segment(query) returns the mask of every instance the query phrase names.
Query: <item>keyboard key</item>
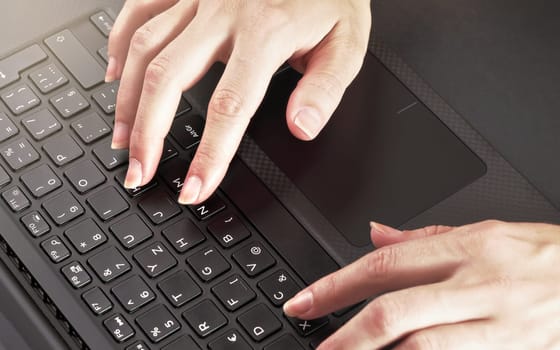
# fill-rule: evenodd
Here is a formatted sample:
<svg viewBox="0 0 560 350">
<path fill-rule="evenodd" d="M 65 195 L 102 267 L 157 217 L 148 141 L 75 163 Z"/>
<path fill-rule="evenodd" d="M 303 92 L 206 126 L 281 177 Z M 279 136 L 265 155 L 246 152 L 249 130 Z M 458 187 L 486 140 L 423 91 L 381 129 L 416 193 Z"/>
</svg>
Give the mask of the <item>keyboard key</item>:
<svg viewBox="0 0 560 350">
<path fill-rule="evenodd" d="M 139 253 L 134 254 L 134 258 L 146 273 L 146 274 L 152 278 L 156 277 L 177 265 L 177 261 L 165 246 L 161 242 L 156 242 L 138 252 Z"/>
<path fill-rule="evenodd" d="M 229 270 L 231 266 L 217 250 L 213 248 L 208 248 L 190 256 L 187 260 L 188 263 L 203 281 L 207 282 L 215 278 Z"/>
<path fill-rule="evenodd" d="M 264 347 L 264 350 L 284 350 L 288 349 L 293 350 L 305 350 L 303 346 L 297 342 L 295 338 L 292 336 L 288 334 L 286 334 L 281 337 L 269 345 Z"/>
<path fill-rule="evenodd" d="M 131 266 L 121 253 L 114 247 L 110 247 L 88 259 L 88 263 L 103 282 L 108 282 L 121 276 L 130 270 Z"/>
<path fill-rule="evenodd" d="M 184 184 L 184 180 L 189 166 L 189 162 L 181 158 L 175 158 L 166 163 L 161 166 L 158 172 L 173 192 L 178 193 L 180 192 Z"/>
<path fill-rule="evenodd" d="M 2 194 L 3 200 L 7 203 L 11 210 L 15 212 L 19 212 L 25 209 L 30 206 L 30 201 L 21 190 L 20 188 L 16 186 L 5 191 Z"/>
<path fill-rule="evenodd" d="M 271 311 L 270 309 L 263 304 L 259 304 L 238 317 L 238 321 L 251 337 L 256 341 L 261 341 L 278 331 L 282 328 L 282 324 Z"/>
<path fill-rule="evenodd" d="M 166 346 L 165 346 L 160 350 L 200 350 L 200 347 L 196 344 L 192 338 L 192 337 L 185 335 L 183 335 L 177 339 Z"/>
<path fill-rule="evenodd" d="M 181 326 L 179 322 L 169 311 L 164 305 L 158 305 L 137 318 L 136 322 L 145 334 L 149 337 L 152 342 L 157 343 L 179 330 Z"/>
<path fill-rule="evenodd" d="M 161 190 L 156 190 L 140 201 L 138 205 L 148 218 L 156 225 L 162 224 L 182 212 L 178 204 L 169 197 L 166 193 Z"/>
<path fill-rule="evenodd" d="M 155 299 L 155 295 L 148 285 L 138 276 L 134 275 L 111 289 L 111 291 L 127 312 L 133 312 L 137 310 Z"/>
<path fill-rule="evenodd" d="M 103 121 L 97 113 L 93 113 L 71 124 L 72 129 L 73 129 L 84 143 L 89 144 L 96 141 L 105 136 L 111 133 L 111 129 L 104 120 Z"/>
<path fill-rule="evenodd" d="M 70 192 L 66 191 L 61 193 L 55 197 L 43 202 L 43 207 L 49 215 L 57 225 L 62 225 L 80 216 L 85 212 L 82 206 Z"/>
<path fill-rule="evenodd" d="M 26 84 L 22 84 L 7 91 L 0 96 L 0 97 L 12 112 L 13 114 L 18 115 L 28 111 L 37 106 L 41 103 L 40 99 L 37 96 Z"/>
<path fill-rule="evenodd" d="M 117 342 L 121 343 L 133 336 L 135 334 L 134 330 L 122 315 L 116 314 L 108 318 L 103 323 L 106 329 L 110 332 L 113 337 Z"/>
<path fill-rule="evenodd" d="M 28 172 L 21 176 L 21 180 L 34 197 L 39 198 L 53 191 L 62 186 L 62 183 L 52 170 L 48 165 L 44 164 Z"/>
<path fill-rule="evenodd" d="M 189 207 L 196 217 L 200 220 L 205 220 L 216 214 L 221 211 L 226 207 L 224 202 L 215 194 L 206 201 L 198 205 L 193 206 L 189 206 Z"/>
<path fill-rule="evenodd" d="M 180 100 L 177 111 L 176 112 L 176 117 L 180 116 L 180 115 L 189 111 L 192 110 L 192 106 L 190 104 L 186 99 L 182 97 Z"/>
<path fill-rule="evenodd" d="M 110 142 L 105 142 L 94 148 L 93 153 L 107 170 L 112 170 L 128 162 L 129 153 L 128 150 L 115 150 L 111 149 Z"/>
<path fill-rule="evenodd" d="M 129 196 L 133 197 L 137 197 L 151 189 L 157 186 L 157 181 L 154 179 L 147 184 L 143 186 L 134 188 L 132 189 L 125 188 L 124 183 L 126 178 L 127 170 L 128 169 L 124 169 L 121 171 L 119 171 L 115 177 L 115 179 L 119 184 L 123 190 L 127 192 Z"/>
<path fill-rule="evenodd" d="M 63 135 L 56 138 L 48 140 L 43 146 L 43 148 L 49 157 L 56 165 L 60 167 L 69 163 L 80 157 L 84 154 L 83 150 L 81 149 L 74 139 L 67 135 Z"/>
<path fill-rule="evenodd" d="M 41 243 L 41 246 L 43 250 L 49 257 L 54 263 L 58 263 L 68 258 L 71 254 L 69 250 L 63 242 L 58 236 L 53 236 L 46 240 Z"/>
<path fill-rule="evenodd" d="M 204 127 L 204 119 L 197 115 L 187 114 L 183 114 L 174 120 L 173 124 L 170 131 L 171 136 L 176 140 L 178 144 L 186 150 L 197 145 L 200 141 Z"/>
<path fill-rule="evenodd" d="M 129 206 L 128 202 L 122 197 L 114 187 L 108 187 L 96 193 L 87 199 L 87 203 L 91 206 L 94 211 L 103 221 L 107 221 L 115 217 L 125 211 L 128 210 Z"/>
<path fill-rule="evenodd" d="M 109 115 L 115 113 L 116 104 L 116 100 L 119 86 L 119 82 L 116 81 L 111 83 L 103 85 L 99 90 L 92 95 L 93 100 L 95 101 L 104 112 L 105 114 Z"/>
<path fill-rule="evenodd" d="M 239 275 L 234 275 L 213 287 L 212 291 L 224 306 L 230 311 L 235 311 L 248 303 L 256 297 L 255 293 Z"/>
<path fill-rule="evenodd" d="M 100 288 L 96 287 L 82 294 L 82 297 L 92 311 L 96 315 L 100 315 L 105 313 L 112 309 L 113 305 L 107 297 Z"/>
<path fill-rule="evenodd" d="M 208 229 L 217 241 L 225 248 L 231 247 L 239 243 L 249 237 L 251 233 L 236 215 L 229 213 L 225 213 L 215 218 L 208 224 Z"/>
<path fill-rule="evenodd" d="M 162 231 L 162 234 L 174 248 L 178 253 L 183 253 L 201 243 L 206 239 L 204 235 L 200 230 L 190 219 L 184 218 L 168 227 Z"/>
<path fill-rule="evenodd" d="M 66 278 L 69 283 L 76 289 L 81 288 L 91 282 L 91 278 L 90 276 L 79 262 L 74 262 L 68 265 L 67 265 L 61 269 L 62 273 Z"/>
<path fill-rule="evenodd" d="M 86 99 L 74 88 L 70 88 L 72 89 L 67 90 L 62 93 L 51 98 L 50 101 L 51 103 L 60 114 L 65 119 L 72 117 L 76 115 L 80 112 L 86 109 L 90 106 Z"/>
<path fill-rule="evenodd" d="M 11 179 L 7 172 L 0 166 L 0 187 L 2 187 L 10 182 Z"/>
<path fill-rule="evenodd" d="M 4 147 L 0 151 L 4 159 L 13 170 L 16 171 L 37 161 L 40 157 L 37 152 L 26 139 L 20 139 Z"/>
<path fill-rule="evenodd" d="M 105 182 L 106 178 L 96 165 L 90 160 L 86 160 L 75 165 L 64 172 L 65 176 L 79 193 L 83 194 L 97 187 Z"/>
<path fill-rule="evenodd" d="M 110 17 L 103 11 L 101 11 L 91 16 L 90 19 L 92 22 L 105 37 L 108 37 L 111 31 L 114 24 L 114 22 L 111 17 Z"/>
<path fill-rule="evenodd" d="M 290 317 L 286 317 L 290 323 L 296 330 L 301 336 L 307 336 L 313 333 L 319 329 L 327 325 L 329 321 L 328 317 L 324 317 L 316 319 L 310 320 L 302 320 L 295 318 Z"/>
<path fill-rule="evenodd" d="M 46 66 L 35 71 L 28 76 L 33 81 L 35 85 L 43 94 L 47 94 L 68 83 L 68 79 L 55 64 L 50 64 Z"/>
<path fill-rule="evenodd" d="M 150 350 L 150 348 L 142 341 L 136 341 L 124 349 L 127 350 Z"/>
<path fill-rule="evenodd" d="M 47 56 L 43 50 L 36 44 L 35 44 L 12 55 L 0 60 L 0 89 L 1 89 L 18 80 L 20 77 L 19 73 L 41 62 L 47 58 Z"/>
<path fill-rule="evenodd" d="M 62 126 L 48 109 L 43 109 L 36 113 L 21 120 L 23 125 L 35 140 L 41 140 L 53 134 L 62 129 Z"/>
<path fill-rule="evenodd" d="M 107 237 L 101 229 L 93 220 L 89 218 L 70 228 L 65 231 L 65 235 L 80 254 L 84 254 L 98 247 L 107 241 Z"/>
<path fill-rule="evenodd" d="M 21 221 L 31 235 L 35 237 L 39 237 L 49 232 L 50 231 L 50 227 L 43 217 L 39 212 L 35 211 L 21 217 Z"/>
<path fill-rule="evenodd" d="M 103 47 L 97 51 L 98 55 L 103 59 L 106 64 L 107 64 L 109 60 L 108 51 L 108 46 L 105 46 Z"/>
<path fill-rule="evenodd" d="M 251 350 L 253 349 L 246 341 L 237 331 L 233 330 L 226 333 L 208 344 L 208 348 L 211 350 Z M 286 348 L 285 350 L 290 348 Z"/>
<path fill-rule="evenodd" d="M 150 238 L 154 235 L 151 230 L 137 214 L 133 214 L 110 226 L 110 230 L 113 234 L 126 249 L 131 249 Z"/>
<path fill-rule="evenodd" d="M 224 315 L 219 310 L 213 302 L 209 300 L 204 300 L 195 306 L 189 309 L 182 314 L 182 316 L 196 333 L 201 337 L 205 337 L 225 326 L 228 322 Z"/>
<path fill-rule="evenodd" d="M 240 265 L 247 275 L 251 276 L 255 276 L 259 274 L 277 263 L 274 258 L 262 244 L 257 242 L 253 242 L 236 251 L 232 256 L 235 261 Z"/>
<path fill-rule="evenodd" d="M 164 142 L 164 146 L 161 157 L 160 162 L 164 162 L 175 157 L 179 154 L 177 149 L 173 146 L 167 138 L 166 138 Z"/>
<path fill-rule="evenodd" d="M 158 285 L 158 287 L 165 296 L 174 307 L 179 307 L 194 299 L 202 293 L 202 291 L 189 274 L 184 271 L 178 271 L 162 281 Z"/>
<path fill-rule="evenodd" d="M 100 65 L 87 50 L 69 30 L 64 30 L 44 40 L 46 44 L 62 63 L 80 83 L 84 89 L 89 89 L 104 81 L 105 70 Z"/>
<path fill-rule="evenodd" d="M 258 284 L 258 286 L 272 303 L 276 306 L 281 306 L 301 289 L 292 277 L 284 270 L 280 270 L 262 280 Z"/>
<path fill-rule="evenodd" d="M 0 142 L 2 142 L 17 134 L 18 134 L 19 130 L 18 129 L 8 116 L 4 113 L 0 111 Z"/>
</svg>

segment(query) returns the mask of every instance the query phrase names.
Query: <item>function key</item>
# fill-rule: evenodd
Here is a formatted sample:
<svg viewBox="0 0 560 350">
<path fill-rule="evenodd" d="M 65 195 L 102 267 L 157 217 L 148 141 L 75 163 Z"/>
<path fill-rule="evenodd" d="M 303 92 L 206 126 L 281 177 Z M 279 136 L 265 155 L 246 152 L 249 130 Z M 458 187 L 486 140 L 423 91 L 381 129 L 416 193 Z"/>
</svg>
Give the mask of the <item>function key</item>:
<svg viewBox="0 0 560 350">
<path fill-rule="evenodd" d="M 61 193 L 55 197 L 54 197 L 42 203 L 43 207 L 49 215 L 57 225 L 62 225 L 78 217 L 84 213 L 84 209 L 77 200 L 70 192 L 66 191 Z"/>
<path fill-rule="evenodd" d="M 1 60 L 0 61 L 0 89 L 1 89 L 18 80 L 20 77 L 19 73 L 41 62 L 47 58 L 47 56 L 43 50 L 36 44 L 35 44 L 12 55 Z"/>
<path fill-rule="evenodd" d="M 138 252 L 139 253 L 134 254 L 134 258 L 139 264 L 149 277 L 153 278 L 156 277 L 177 265 L 177 261 L 165 246 L 161 242 L 156 242 Z"/>
<path fill-rule="evenodd" d="M 18 134 L 19 130 L 18 129 L 8 116 L 4 113 L 0 111 L 0 142 L 2 142 L 17 134 Z"/>
<path fill-rule="evenodd" d="M 138 205 L 148 218 L 156 225 L 158 225 L 167 221 L 182 212 L 177 203 L 170 198 L 171 197 L 161 190 L 153 191 L 153 192 L 141 200 Z"/>
<path fill-rule="evenodd" d="M 247 245 L 235 252 L 232 256 L 245 272 L 248 276 L 254 276 L 264 271 L 274 265 L 276 262 L 272 255 L 268 251 L 261 243 L 255 242 Z"/>
<path fill-rule="evenodd" d="M 162 231 L 163 235 L 178 253 L 183 253 L 203 242 L 206 238 L 199 228 L 189 219 L 184 218 L 168 227 Z"/>
<path fill-rule="evenodd" d="M 74 116 L 82 111 L 86 109 L 90 106 L 86 99 L 74 88 L 72 88 L 64 92 L 51 98 L 50 101 L 51 103 L 60 114 L 64 118 L 69 118 Z"/>
<path fill-rule="evenodd" d="M 324 317 L 316 319 L 310 320 L 303 320 L 290 317 L 286 317 L 290 323 L 296 330 L 301 336 L 307 336 L 313 333 L 319 329 L 327 325 L 329 321 L 328 317 Z"/>
<path fill-rule="evenodd" d="M 208 248 L 192 255 L 187 260 L 187 262 L 203 281 L 207 282 L 215 278 L 229 270 L 231 266 L 217 250 L 213 248 Z"/>
<path fill-rule="evenodd" d="M 111 83 L 103 85 L 97 92 L 92 95 L 93 99 L 104 112 L 105 114 L 109 115 L 115 113 L 117 95 L 119 87 L 119 83 L 120 82 L 116 81 Z"/>
<path fill-rule="evenodd" d="M 91 206 L 94 211 L 103 221 L 107 221 L 115 217 L 125 211 L 129 209 L 129 204 L 119 193 L 114 187 L 108 187 L 96 193 L 87 199 L 88 204 Z"/>
<path fill-rule="evenodd" d="M 109 318 L 104 321 L 103 323 L 106 329 L 110 332 L 113 337 L 117 342 L 121 343 L 131 337 L 135 334 L 134 330 L 123 316 L 119 314 L 115 314 Z"/>
<path fill-rule="evenodd" d="M 34 92 L 30 89 L 28 85 L 22 84 L 7 91 L 0 96 L 0 97 L 12 112 L 14 115 L 19 115 L 39 105 L 41 101 Z"/>
<path fill-rule="evenodd" d="M 150 350 L 150 349 L 146 344 L 145 342 L 141 341 L 136 341 L 124 349 L 127 350 Z M 189 348 L 184 348 L 187 349 Z"/>
<path fill-rule="evenodd" d="M 165 296 L 174 307 L 179 307 L 194 299 L 202 293 L 201 289 L 187 272 L 183 271 L 178 271 L 158 284 L 158 287 Z"/>
<path fill-rule="evenodd" d="M 241 335 L 237 331 L 233 330 L 226 333 L 210 343 L 209 342 L 208 348 L 211 350 L 251 350 L 253 349 Z M 285 348 L 281 350 L 294 350 L 289 348 Z"/>
<path fill-rule="evenodd" d="M 21 180 L 34 197 L 39 198 L 53 191 L 62 186 L 62 182 L 60 180 L 53 171 L 48 165 L 44 164 L 28 172 L 21 176 Z"/>
<path fill-rule="evenodd" d="M 4 200 L 8 205 L 13 212 L 19 212 L 25 209 L 31 205 L 29 200 L 19 187 L 14 187 L 7 190 L 2 193 L 2 196 Z"/>
<path fill-rule="evenodd" d="M 172 315 L 166 307 L 162 305 L 158 305 L 137 318 L 136 322 L 145 334 L 149 337 L 152 342 L 157 343 L 166 338 L 177 331 L 181 328 L 179 321 Z"/>
<path fill-rule="evenodd" d="M 252 234 L 236 215 L 229 213 L 224 213 L 210 222 L 208 226 L 208 230 L 221 245 L 226 248 L 232 247 L 250 236 Z"/>
<path fill-rule="evenodd" d="M 96 165 L 90 160 L 86 160 L 75 165 L 64 172 L 65 177 L 66 177 L 78 192 L 82 194 L 87 192 L 92 189 L 97 187 L 105 182 L 106 178 Z"/>
<path fill-rule="evenodd" d="M 36 113 L 21 120 L 23 125 L 35 140 L 41 140 L 53 134 L 62 129 L 62 126 L 48 109 L 42 109 Z"/>
<path fill-rule="evenodd" d="M 65 235 L 80 254 L 84 254 L 96 248 L 106 242 L 107 238 L 105 234 L 93 220 L 89 218 L 66 230 Z"/>
<path fill-rule="evenodd" d="M 182 316 L 196 333 L 201 337 L 205 337 L 225 326 L 228 322 L 226 318 L 219 310 L 213 302 L 209 300 L 204 300 L 195 306 L 189 309 L 182 314 Z"/>
<path fill-rule="evenodd" d="M 117 278 L 129 271 L 131 266 L 121 253 L 114 247 L 110 247 L 88 259 L 88 263 L 103 282 L 108 282 Z"/>
<path fill-rule="evenodd" d="M 56 263 L 60 262 L 64 260 L 70 256 L 70 252 L 66 246 L 58 236 L 54 236 L 46 240 L 41 243 L 41 246 L 43 250 L 49 257 L 52 261 Z"/>
<path fill-rule="evenodd" d="M 43 217 L 39 212 L 35 211 L 21 217 L 21 221 L 31 235 L 35 237 L 39 237 L 49 232 L 50 231 L 50 227 Z"/>
<path fill-rule="evenodd" d="M 100 288 L 96 287 L 82 294 L 82 297 L 92 311 L 95 315 L 99 315 L 103 314 L 112 309 L 113 305 L 107 297 Z"/>
<path fill-rule="evenodd" d="M 137 214 L 132 214 L 110 226 L 110 230 L 113 234 L 126 249 L 131 249 L 141 243 L 152 237 L 153 233 L 151 230 Z"/>
<path fill-rule="evenodd" d="M 190 206 L 189 207 L 196 217 L 200 220 L 205 220 L 223 210 L 226 206 L 224 202 L 216 195 L 214 195 L 206 201 L 198 205 Z"/>
<path fill-rule="evenodd" d="M 58 67 L 54 64 L 50 64 L 46 66 L 35 71 L 29 75 L 30 78 L 38 89 L 44 94 L 46 94 L 66 84 L 68 80 Z"/>
<path fill-rule="evenodd" d="M 104 142 L 95 148 L 94 147 L 93 153 L 107 170 L 112 170 L 128 162 L 129 153 L 128 150 L 120 149 L 122 150 L 115 150 L 111 149 L 111 145 L 109 140 L 109 142 Z"/>
<path fill-rule="evenodd" d="M 82 156 L 84 153 L 83 151 L 74 139 L 68 135 L 63 135 L 56 138 L 48 140 L 43 146 L 43 148 L 51 160 L 59 167 L 67 164 Z"/>
<path fill-rule="evenodd" d="M 238 321 L 251 337 L 256 341 L 261 341 L 278 331 L 282 328 L 282 324 L 269 308 L 263 304 L 259 304 L 254 307 L 240 316 L 238 317 Z"/>
<path fill-rule="evenodd" d="M 91 16 L 90 19 L 92 22 L 102 34 L 106 37 L 108 37 L 113 27 L 114 23 L 113 19 L 107 15 L 104 11 L 101 11 Z"/>
<path fill-rule="evenodd" d="M 104 120 L 103 121 L 97 113 L 93 113 L 71 124 L 72 129 L 73 129 L 84 143 L 89 144 L 96 141 L 112 132 L 111 129 Z"/>
<path fill-rule="evenodd" d="M 281 306 L 298 292 L 300 288 L 295 281 L 286 271 L 280 270 L 262 280 L 258 284 L 258 286 L 272 303 L 276 306 Z"/>
<path fill-rule="evenodd" d="M 279 338 L 269 345 L 265 346 L 263 350 L 284 350 L 288 349 L 293 350 L 304 350 L 304 347 L 296 341 L 296 340 L 292 335 L 286 334 Z"/>
<path fill-rule="evenodd" d="M 122 282 L 111 289 L 111 291 L 127 312 L 133 312 L 137 310 L 155 299 L 155 296 L 153 292 L 150 288 L 139 276 L 135 275 Z"/>
<path fill-rule="evenodd" d="M 201 138 L 204 127 L 204 119 L 198 115 L 188 114 L 184 114 L 176 118 L 174 121 L 170 131 L 171 136 L 175 139 L 180 146 L 185 150 L 193 147 L 199 143 Z"/>
<path fill-rule="evenodd" d="M 13 170 L 16 171 L 37 161 L 40 157 L 37 152 L 26 139 L 20 139 L 2 148 L 0 151 L 4 159 Z"/>
<path fill-rule="evenodd" d="M 61 270 L 63 274 L 71 285 L 76 289 L 81 288 L 91 282 L 91 278 L 90 276 L 79 262 L 74 262 L 62 268 Z"/>
<path fill-rule="evenodd" d="M 160 349 L 163 350 L 200 350 L 200 348 L 194 341 L 191 336 L 185 335 L 183 335 L 174 341 L 165 346 Z"/>
<path fill-rule="evenodd" d="M 251 301 L 256 297 L 255 293 L 239 275 L 235 275 L 214 286 L 211 290 L 229 311 L 235 311 Z"/>
</svg>

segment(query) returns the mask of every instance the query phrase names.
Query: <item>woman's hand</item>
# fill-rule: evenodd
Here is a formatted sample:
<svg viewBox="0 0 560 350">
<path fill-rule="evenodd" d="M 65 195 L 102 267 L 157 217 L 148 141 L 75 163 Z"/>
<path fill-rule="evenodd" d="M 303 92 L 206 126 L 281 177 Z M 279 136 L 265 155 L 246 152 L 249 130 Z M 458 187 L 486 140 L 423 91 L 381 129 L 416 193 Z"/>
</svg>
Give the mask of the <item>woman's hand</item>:
<svg viewBox="0 0 560 350">
<path fill-rule="evenodd" d="M 304 74 L 289 101 L 286 115 L 289 128 L 294 135 L 303 140 L 313 139 L 325 125 L 339 103 L 345 90 L 360 69 L 366 50 L 371 23 L 370 4 L 367 0 L 128 0 L 117 19 L 109 39 L 109 61 L 106 81 L 121 79 L 117 102 L 113 142 L 113 148 L 129 148 L 130 160 L 125 185 L 132 188 L 147 184 L 155 173 L 162 151 L 164 138 L 169 130 L 182 92 L 193 86 L 216 61 L 227 62 L 226 69 L 210 101 L 206 125 L 201 142 L 188 172 L 179 201 L 185 204 L 199 203 L 211 195 L 223 177 L 250 120 L 261 102 L 273 74 L 286 61 Z"/>
<path fill-rule="evenodd" d="M 301 292 L 285 305 L 284 310 L 289 315 L 307 319 L 318 317 L 373 296 L 377 296 L 352 319 L 324 342 L 319 349 L 379 349 L 394 343 L 394 349 L 420 349 L 424 350 L 445 349 L 497 349 L 518 350 L 560 349 L 560 226 L 537 224 L 488 221 L 456 228 L 438 226 L 403 232 L 377 224 L 372 224 L 371 237 L 378 249 L 354 263 L 318 281 Z"/>
</svg>

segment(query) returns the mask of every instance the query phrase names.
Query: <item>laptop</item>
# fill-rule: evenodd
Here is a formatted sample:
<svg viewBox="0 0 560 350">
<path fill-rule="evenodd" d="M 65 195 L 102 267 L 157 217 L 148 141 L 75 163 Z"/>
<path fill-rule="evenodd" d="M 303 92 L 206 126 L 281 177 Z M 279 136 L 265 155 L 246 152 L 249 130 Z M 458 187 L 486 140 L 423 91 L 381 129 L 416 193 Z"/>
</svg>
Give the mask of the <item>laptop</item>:
<svg viewBox="0 0 560 350">
<path fill-rule="evenodd" d="M 546 186 L 536 186 L 526 172 L 517 170 L 476 130 L 425 83 L 381 39 L 372 42 L 363 67 L 328 126 L 314 142 L 302 142 L 292 138 L 285 124 L 284 112 L 289 94 L 301 76 L 290 69 L 277 73 L 220 188 L 213 197 L 201 205 L 186 207 L 176 204 L 177 193 L 202 131 L 206 105 L 223 68 L 217 65 L 192 89 L 185 92 L 166 142 L 160 167 L 153 183 L 128 192 L 122 185 L 127 159 L 126 151 L 112 151 L 109 146 L 118 83 L 103 83 L 108 33 L 122 2 L 105 0 L 21 1 L 0 4 L 4 19 L 0 24 L 0 223 L 0 279 L 2 286 L 0 309 L 0 348 L 13 349 L 267 349 L 314 349 L 361 308 L 358 304 L 319 319 L 304 321 L 283 316 L 281 305 L 304 286 L 372 251 L 368 227 L 370 219 L 405 229 L 435 223 L 457 225 L 488 218 L 560 223 L 558 203 Z M 379 1 L 379 13 L 407 4 L 405 0 L 398 0 L 395 7 Z"/>
</svg>

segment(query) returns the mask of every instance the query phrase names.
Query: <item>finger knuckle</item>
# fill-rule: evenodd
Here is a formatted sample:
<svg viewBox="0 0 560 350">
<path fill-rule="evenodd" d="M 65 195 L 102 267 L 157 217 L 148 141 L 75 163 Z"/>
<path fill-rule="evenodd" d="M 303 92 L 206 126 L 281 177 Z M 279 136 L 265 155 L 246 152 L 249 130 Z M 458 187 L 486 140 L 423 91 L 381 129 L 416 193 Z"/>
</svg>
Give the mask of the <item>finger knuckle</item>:
<svg viewBox="0 0 560 350">
<path fill-rule="evenodd" d="M 152 28 L 147 24 L 145 24 L 136 30 L 133 35 L 131 39 L 130 48 L 131 53 L 136 54 L 141 54 L 147 51 L 155 45 L 157 40 L 154 35 Z"/>
<path fill-rule="evenodd" d="M 363 265 L 364 267 L 364 274 L 369 277 L 378 279 L 383 280 L 387 279 L 391 274 L 391 272 L 396 264 L 397 259 L 398 255 L 397 250 L 391 246 L 387 246 L 379 249 L 368 255 Z"/>
<path fill-rule="evenodd" d="M 209 109 L 212 113 L 216 115 L 225 117 L 229 119 L 234 118 L 238 118 L 243 115 L 244 105 L 243 97 L 238 93 L 232 89 L 222 88 L 223 89 L 216 90 L 209 104 Z"/>
<path fill-rule="evenodd" d="M 164 54 L 160 54 L 154 59 L 150 62 L 146 70 L 144 82 L 144 88 L 145 92 L 150 93 L 154 92 L 171 79 L 171 71 L 170 73 L 171 60 L 168 56 Z"/>
<path fill-rule="evenodd" d="M 398 334 L 399 315 L 401 315 L 400 306 L 388 296 L 380 296 L 369 304 L 366 313 L 366 323 L 372 326 L 373 332 L 370 334 L 378 335 L 382 335 L 390 337 L 394 335 Z"/>
</svg>

